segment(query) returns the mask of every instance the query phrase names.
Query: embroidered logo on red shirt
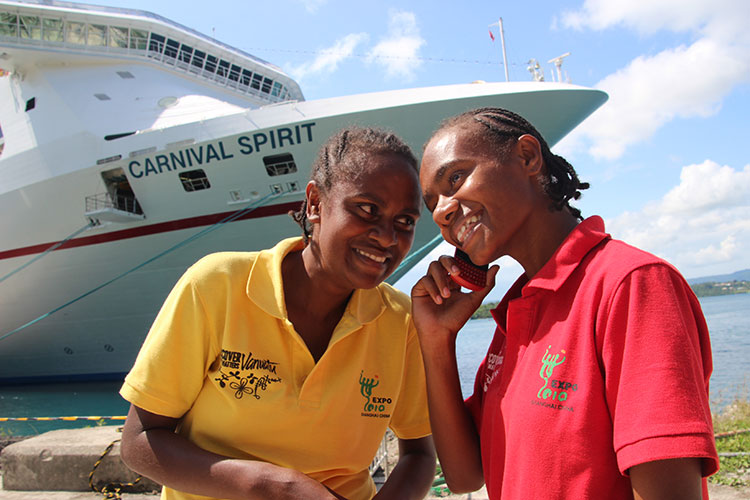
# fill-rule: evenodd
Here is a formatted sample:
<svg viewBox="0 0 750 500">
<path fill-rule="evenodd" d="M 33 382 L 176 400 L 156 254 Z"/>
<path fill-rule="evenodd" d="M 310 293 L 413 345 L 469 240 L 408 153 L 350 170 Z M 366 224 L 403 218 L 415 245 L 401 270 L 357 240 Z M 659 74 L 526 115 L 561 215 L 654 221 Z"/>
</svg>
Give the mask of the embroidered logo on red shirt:
<svg viewBox="0 0 750 500">
<path fill-rule="evenodd" d="M 549 345 L 542 358 L 539 376 L 544 382 L 537 394 L 537 399 L 563 402 L 567 400 L 572 392 L 577 391 L 577 384 L 557 379 L 551 379 L 551 378 L 556 367 L 564 363 L 567 358 L 565 349 L 562 349 L 557 353 L 550 352 L 553 346 Z M 532 403 L 543 406 L 547 406 L 556 409 L 566 409 L 573 412 L 572 407 L 557 404 L 543 404 L 538 402 L 532 401 Z"/>
</svg>

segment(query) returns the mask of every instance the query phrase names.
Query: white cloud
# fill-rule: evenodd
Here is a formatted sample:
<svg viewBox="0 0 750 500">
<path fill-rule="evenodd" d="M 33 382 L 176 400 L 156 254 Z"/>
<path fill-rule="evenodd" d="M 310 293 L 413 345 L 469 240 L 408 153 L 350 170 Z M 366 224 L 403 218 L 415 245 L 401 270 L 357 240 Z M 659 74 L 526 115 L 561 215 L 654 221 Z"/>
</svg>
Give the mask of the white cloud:
<svg viewBox="0 0 750 500">
<path fill-rule="evenodd" d="M 352 56 L 357 46 L 368 39 L 368 35 L 364 33 L 349 34 L 336 41 L 332 47 L 321 50 L 318 56 L 311 62 L 296 66 L 290 67 L 289 71 L 292 76 L 298 80 L 301 80 L 307 77 L 336 71 L 340 63 Z"/>
<path fill-rule="evenodd" d="M 730 272 L 750 267 L 750 164 L 739 170 L 707 160 L 702 163 L 683 167 L 678 185 L 670 190 L 660 200 L 647 204 L 640 212 L 627 212 L 607 222 L 607 227 L 613 236 L 667 259 L 689 276 L 696 276 L 719 273 L 717 266 L 724 265 L 723 271 Z"/>
<path fill-rule="evenodd" d="M 415 15 L 411 12 L 391 10 L 389 14 L 389 30 L 385 37 L 381 39 L 377 45 L 370 50 L 367 58 L 368 62 L 374 62 L 385 69 L 387 78 L 404 78 L 411 81 L 415 76 L 415 71 L 423 64 L 418 58 L 421 47 L 425 44 L 425 40 L 421 37 Z"/>
<path fill-rule="evenodd" d="M 326 4 L 329 0 L 300 0 L 300 2 L 305 8 L 308 12 L 313 13 L 317 11 L 320 7 Z"/>
<path fill-rule="evenodd" d="M 594 85 L 610 94 L 610 100 L 563 141 L 560 147 L 567 152 L 587 144 L 589 153 L 598 158 L 609 159 L 619 158 L 628 146 L 648 139 L 665 124 L 676 118 L 707 117 L 718 112 L 725 97 L 737 86 L 750 81 L 750 32 L 743 24 L 750 16 L 750 3 L 746 0 L 721 0 L 711 3 L 700 0 L 634 0 L 627 2 L 614 2 L 603 0 L 587 0 L 580 11 L 568 13 L 562 19 L 567 27 L 605 29 L 620 25 L 649 35 L 660 30 L 683 31 L 695 35 L 695 41 L 688 46 L 673 47 L 654 55 L 637 57 L 625 67 Z"/>
</svg>

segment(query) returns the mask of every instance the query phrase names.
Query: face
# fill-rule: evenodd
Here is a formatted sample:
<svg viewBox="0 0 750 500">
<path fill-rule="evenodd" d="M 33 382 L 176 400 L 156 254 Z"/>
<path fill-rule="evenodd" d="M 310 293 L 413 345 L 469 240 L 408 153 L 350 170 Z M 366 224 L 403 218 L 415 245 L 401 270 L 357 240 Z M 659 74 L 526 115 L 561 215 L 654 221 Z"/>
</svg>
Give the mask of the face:
<svg viewBox="0 0 750 500">
<path fill-rule="evenodd" d="M 331 282 L 345 289 L 372 288 L 380 283 L 395 270 L 410 249 L 414 239 L 415 225 L 420 215 L 421 201 L 417 171 L 402 158 L 393 153 L 367 155 L 361 167 L 361 173 L 354 179 L 340 180 L 326 193 L 316 198 L 317 187 L 308 185 L 308 218 L 313 225 L 313 242 L 319 249 L 321 268 Z"/>
<path fill-rule="evenodd" d="M 518 255 L 529 243 L 528 221 L 533 211 L 548 207 L 536 177 L 542 164 L 540 155 L 535 156 L 525 149 L 530 136 L 525 136 L 512 146 L 505 158 L 501 157 L 497 147 L 483 138 L 480 124 L 456 125 L 439 132 L 426 146 L 419 175 L 424 199 L 445 240 L 466 252 L 477 265 L 487 264 L 506 254 L 518 259 Z"/>
</svg>

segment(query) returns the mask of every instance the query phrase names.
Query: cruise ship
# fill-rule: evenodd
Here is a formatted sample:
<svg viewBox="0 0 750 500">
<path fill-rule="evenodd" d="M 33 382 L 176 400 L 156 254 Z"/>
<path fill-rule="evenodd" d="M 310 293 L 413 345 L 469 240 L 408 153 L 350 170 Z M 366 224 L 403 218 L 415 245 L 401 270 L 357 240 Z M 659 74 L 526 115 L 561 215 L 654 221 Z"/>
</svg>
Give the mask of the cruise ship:
<svg viewBox="0 0 750 500">
<path fill-rule="evenodd" d="M 391 128 L 418 151 L 441 119 L 478 106 L 501 106 L 518 112 L 533 122 L 552 145 L 607 100 L 604 92 L 568 84 L 549 82 L 471 83 L 399 90 L 306 101 L 297 83 L 274 65 L 158 15 L 141 11 L 45 0 L 0 1 L 0 125 L 3 141 L 0 156 L 0 383 L 121 378 L 133 362 L 150 324 L 170 289 L 189 265 L 210 252 L 229 250 L 258 250 L 300 231 L 287 212 L 300 206 L 313 158 L 322 142 L 332 133 L 351 124 Z M 439 241 L 437 228 L 427 213 L 418 224 L 412 259 L 389 280 L 394 281 Z"/>
</svg>

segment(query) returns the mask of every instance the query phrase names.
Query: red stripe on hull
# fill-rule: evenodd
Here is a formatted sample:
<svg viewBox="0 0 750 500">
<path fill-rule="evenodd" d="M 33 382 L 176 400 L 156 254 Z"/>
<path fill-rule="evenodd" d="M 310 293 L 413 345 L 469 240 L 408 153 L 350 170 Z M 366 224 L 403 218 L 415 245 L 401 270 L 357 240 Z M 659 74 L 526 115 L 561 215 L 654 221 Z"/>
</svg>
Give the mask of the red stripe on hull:
<svg viewBox="0 0 750 500">
<path fill-rule="evenodd" d="M 55 250 L 59 250 L 108 242 L 191 228 L 215 224 L 237 212 L 232 211 L 176 220 L 96 235 L 78 238 L 68 241 Z M 275 205 L 258 207 L 232 221 L 266 217 L 281 215 L 300 208 L 301 202 L 291 202 Z M 0 252 L 0 260 L 27 255 L 41 253 L 58 242 L 53 242 L 8 250 Z"/>
</svg>

